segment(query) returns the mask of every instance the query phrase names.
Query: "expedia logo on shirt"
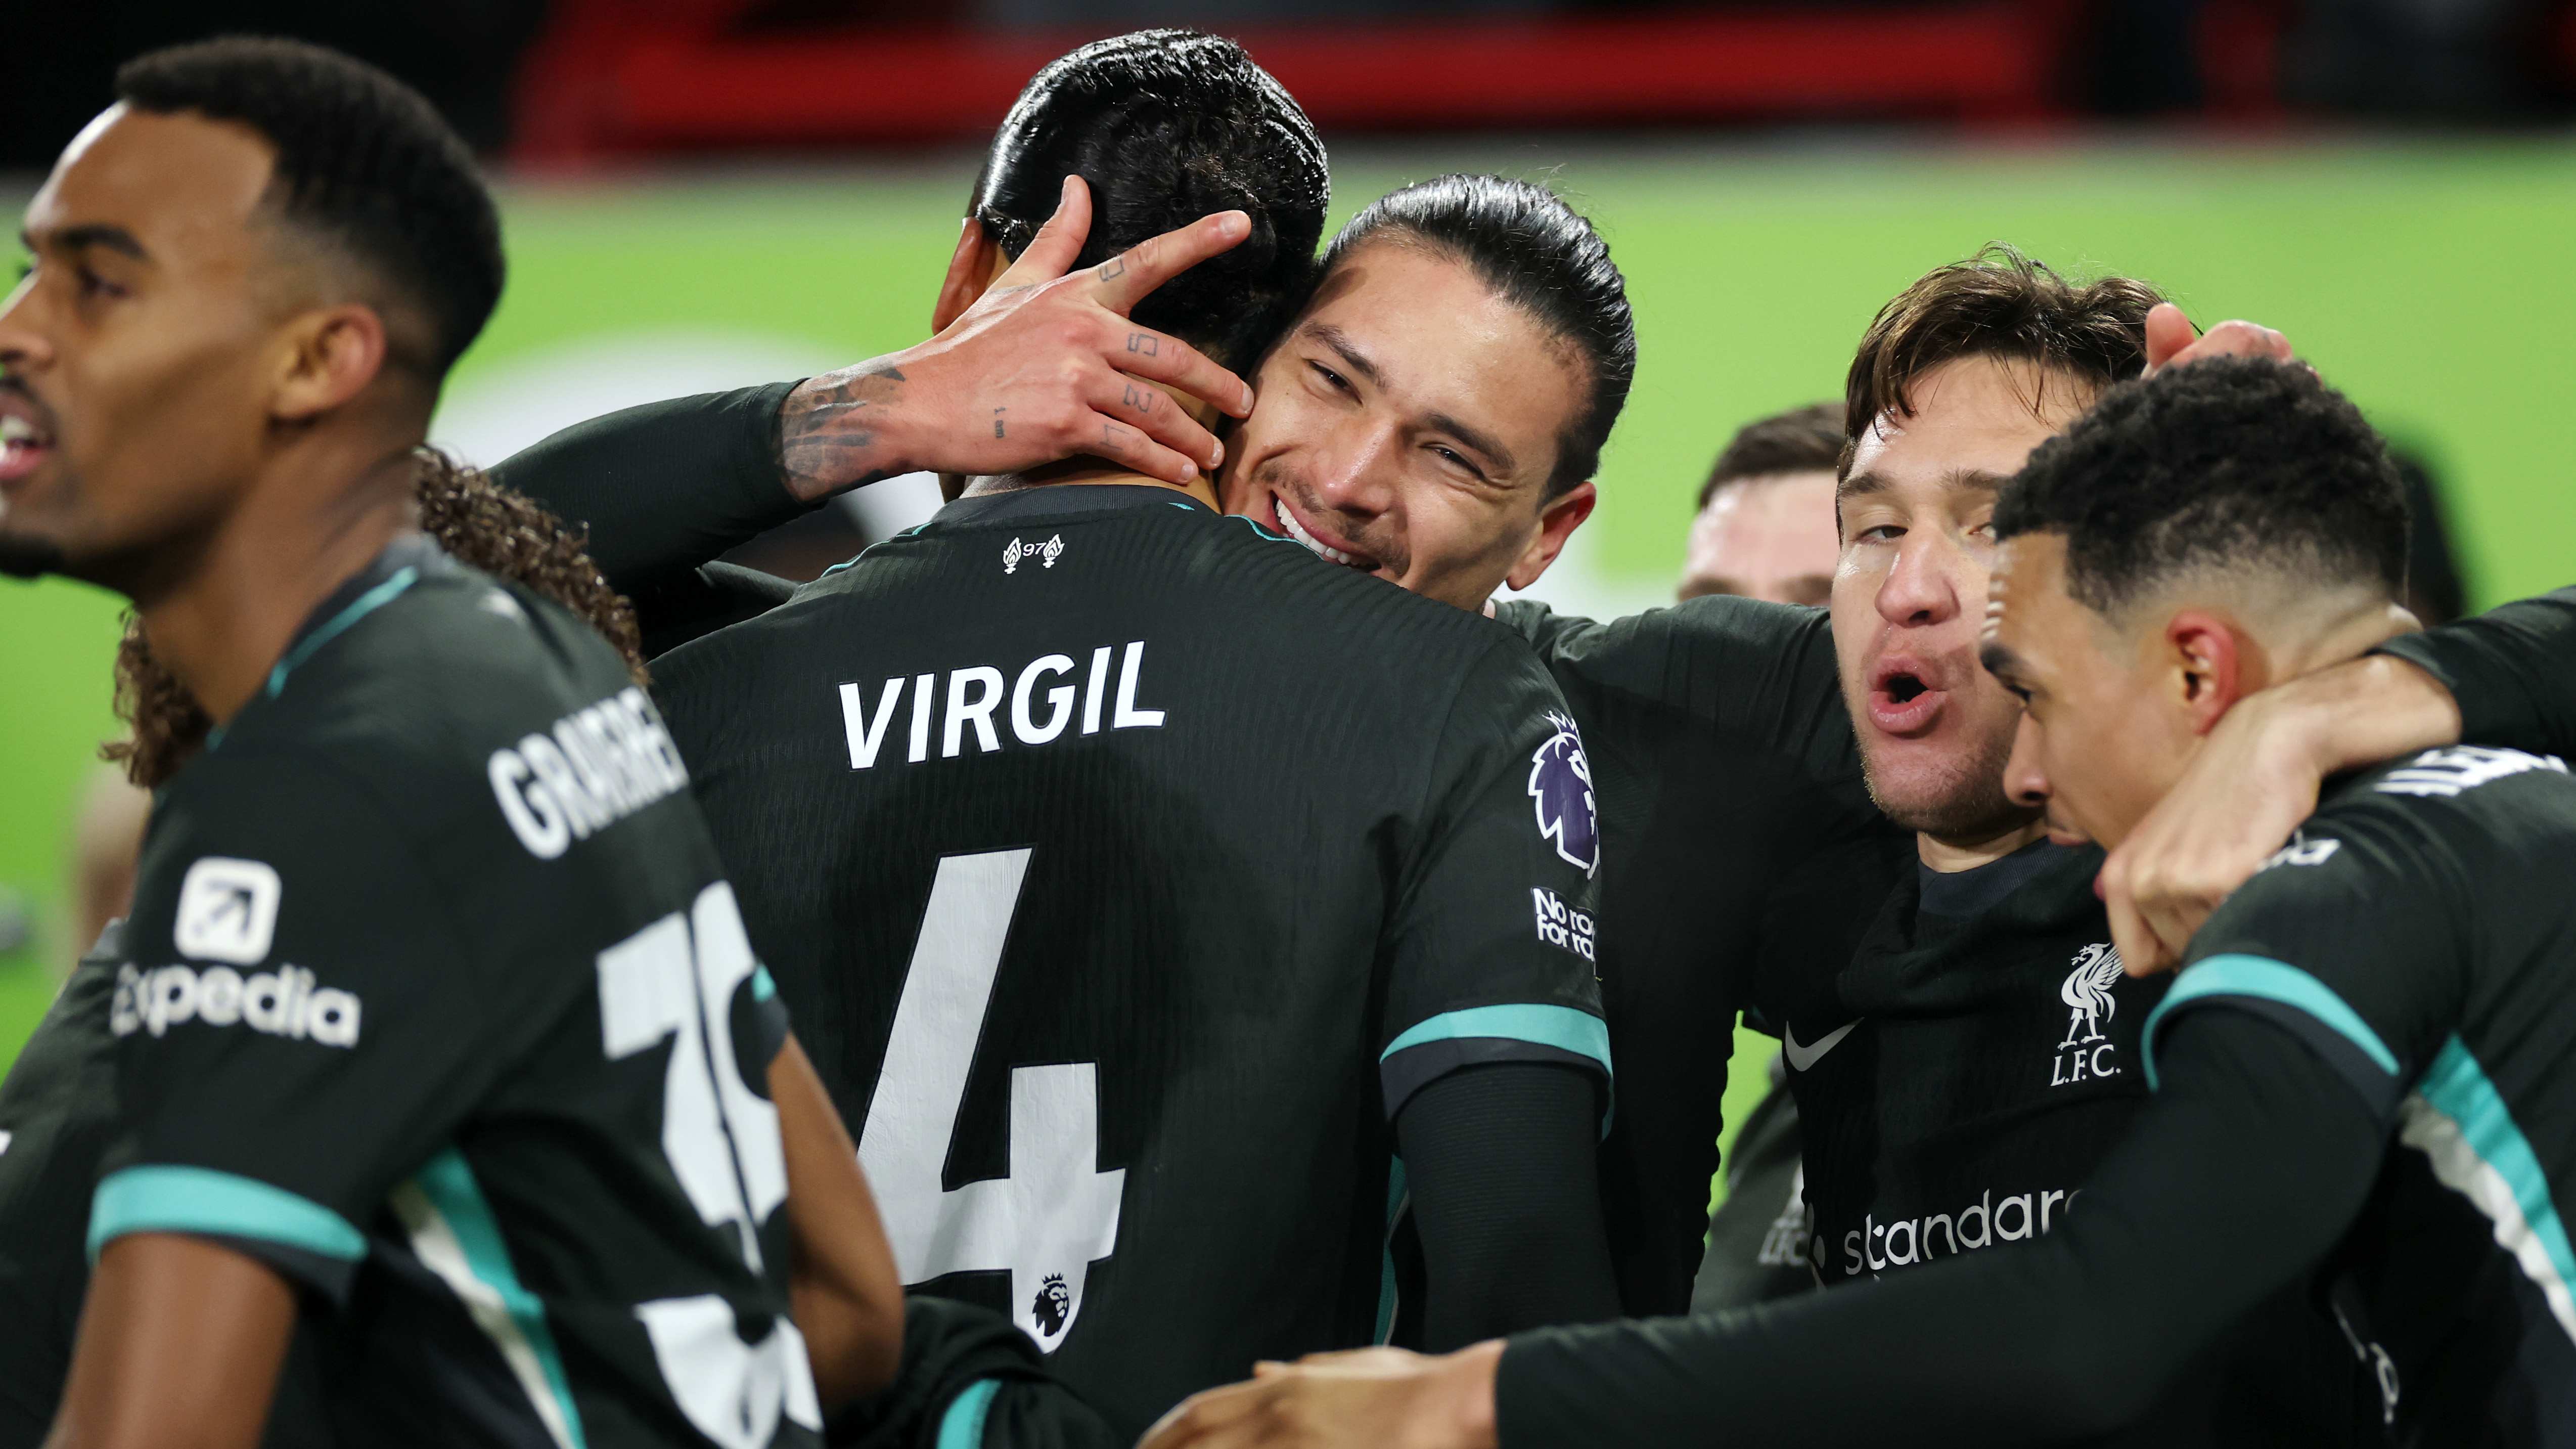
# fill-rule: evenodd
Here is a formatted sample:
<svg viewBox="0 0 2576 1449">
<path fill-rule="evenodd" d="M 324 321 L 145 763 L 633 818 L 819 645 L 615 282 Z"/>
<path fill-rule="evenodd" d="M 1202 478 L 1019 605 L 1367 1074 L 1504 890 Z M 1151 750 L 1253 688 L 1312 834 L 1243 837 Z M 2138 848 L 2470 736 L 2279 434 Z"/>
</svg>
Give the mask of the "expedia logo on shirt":
<svg viewBox="0 0 2576 1449">
<path fill-rule="evenodd" d="M 174 1026 L 193 1020 L 215 1027 L 245 1026 L 260 1033 L 344 1048 L 354 1047 L 360 1035 L 361 1002 L 353 993 L 334 988 L 317 988 L 314 972 L 291 965 L 245 977 L 226 965 L 198 970 L 182 964 L 147 971 L 130 964 L 120 968 L 111 1011 L 112 1032 L 121 1039 L 141 1029 L 158 1039 Z"/>
</svg>

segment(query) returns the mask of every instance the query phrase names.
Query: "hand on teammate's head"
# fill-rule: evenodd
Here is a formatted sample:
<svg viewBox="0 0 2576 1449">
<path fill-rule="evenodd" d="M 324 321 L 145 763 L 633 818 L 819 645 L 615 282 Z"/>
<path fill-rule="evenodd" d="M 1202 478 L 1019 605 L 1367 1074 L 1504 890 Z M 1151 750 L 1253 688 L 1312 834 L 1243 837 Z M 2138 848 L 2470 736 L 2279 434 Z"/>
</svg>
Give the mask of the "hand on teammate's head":
<svg viewBox="0 0 2576 1449">
<path fill-rule="evenodd" d="M 793 491 L 811 501 L 898 472 L 916 469 L 964 475 L 1008 475 L 1076 456 L 1099 456 L 1167 482 L 1186 485 L 1223 461 L 1223 444 L 1157 383 L 1237 418 L 1250 412 L 1253 393 L 1241 379 L 1178 338 L 1133 323 L 1127 314 L 1160 284 L 1245 240 L 1251 223 L 1242 211 L 1225 211 L 1140 243 L 1088 272 L 1066 275 L 1092 225 L 1089 189 L 1076 177 L 1067 177 L 1062 203 L 1021 256 L 937 335 L 910 350 L 806 381 L 782 408 L 782 453 Z"/>
<path fill-rule="evenodd" d="M 2220 356 L 2257 357 L 2286 362 L 2297 360 L 2287 338 L 2279 331 L 2240 319 L 2222 322 L 2205 334 L 2198 333 L 2181 308 L 2167 301 L 2151 309 L 2145 319 L 2147 357 L 2143 375 L 2149 377 L 2168 366 L 2184 365 Z"/>
</svg>

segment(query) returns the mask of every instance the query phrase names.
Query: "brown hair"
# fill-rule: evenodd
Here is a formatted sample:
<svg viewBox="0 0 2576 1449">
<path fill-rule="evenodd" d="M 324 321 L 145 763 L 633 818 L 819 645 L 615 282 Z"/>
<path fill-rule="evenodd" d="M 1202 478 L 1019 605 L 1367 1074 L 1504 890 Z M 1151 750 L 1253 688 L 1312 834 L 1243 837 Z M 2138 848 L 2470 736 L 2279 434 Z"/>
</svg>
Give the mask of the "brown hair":
<svg viewBox="0 0 2576 1449">
<path fill-rule="evenodd" d="M 1698 493 L 1695 510 L 1704 510 L 1712 497 L 1725 485 L 1742 479 L 1794 472 L 1837 470 L 1844 444 L 1842 409 L 1833 402 L 1816 402 L 1759 419 L 1742 427 L 1722 450 Z"/>
<path fill-rule="evenodd" d="M 1865 332 L 1847 377 L 1839 471 L 1847 475 L 1855 444 L 1881 414 L 1911 415 L 1910 385 L 1927 372 L 1962 357 L 1984 356 L 2035 363 L 2042 369 L 2041 389 L 2049 372 L 2072 378 L 2093 395 L 2144 370 L 2146 312 L 2168 299 L 2148 284 L 2127 277 L 2104 277 L 2080 286 L 2004 243 L 1992 243 L 1968 259 L 1933 269 L 1882 308 Z M 2038 391 L 2025 400 L 2036 413 L 2045 401 Z"/>
<path fill-rule="evenodd" d="M 416 493 L 420 527 L 455 559 L 495 577 L 515 582 L 557 603 L 597 630 L 624 657 L 637 684 L 646 683 L 637 626 L 629 602 L 612 590 L 584 549 L 587 535 L 566 526 L 536 503 L 433 449 L 422 448 Z M 133 784 L 150 790 L 169 780 L 203 745 L 212 723 L 187 688 L 154 657 L 137 620 L 129 613 L 115 663 L 115 709 L 131 728 L 130 736 L 102 746 L 101 758 L 122 765 Z"/>
</svg>

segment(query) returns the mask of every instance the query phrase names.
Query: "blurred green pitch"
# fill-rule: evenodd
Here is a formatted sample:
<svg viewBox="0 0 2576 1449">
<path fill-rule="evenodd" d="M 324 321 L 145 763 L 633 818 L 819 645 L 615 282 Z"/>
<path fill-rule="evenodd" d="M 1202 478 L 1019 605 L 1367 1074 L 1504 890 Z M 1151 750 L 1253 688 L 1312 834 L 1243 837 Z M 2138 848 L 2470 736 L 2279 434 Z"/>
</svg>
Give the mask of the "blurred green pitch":
<svg viewBox="0 0 2576 1449">
<path fill-rule="evenodd" d="M 1959 151 L 1713 150 L 1663 143 L 1628 150 L 1474 141 L 1347 163 L 1336 181 L 1341 216 L 1396 183 L 1445 169 L 1492 169 L 1550 180 L 1597 220 L 1632 283 L 1642 358 L 1633 399 L 1602 466 L 1603 502 L 1593 523 L 1603 567 L 1652 581 L 1671 576 L 1699 476 L 1731 427 L 1763 412 L 1837 393 L 1852 344 L 1877 305 L 1926 268 L 2002 238 L 2070 272 L 2124 271 L 2162 284 L 2203 323 L 2243 315 L 2277 327 L 2394 436 L 2427 454 L 2446 482 L 2477 599 L 2484 604 L 2576 581 L 2576 490 L 2568 484 L 2576 330 L 2576 146 L 2536 142 L 2202 150 L 2146 146 Z M 513 189 L 507 198 L 513 277 L 500 313 L 458 379 L 589 335 L 654 327 L 768 334 L 850 361 L 917 341 L 961 211 L 972 159 L 889 172 Z M 74 949 L 59 924 L 69 809 L 96 743 L 110 730 L 106 682 L 118 606 L 98 593 L 59 582 L 0 585 L 0 884 L 33 896 L 41 929 L 31 948 L 0 959 L 0 1060 L 15 1054 Z M 1736 1071 L 1730 1122 L 1761 1079 L 1748 1060 Z"/>
</svg>

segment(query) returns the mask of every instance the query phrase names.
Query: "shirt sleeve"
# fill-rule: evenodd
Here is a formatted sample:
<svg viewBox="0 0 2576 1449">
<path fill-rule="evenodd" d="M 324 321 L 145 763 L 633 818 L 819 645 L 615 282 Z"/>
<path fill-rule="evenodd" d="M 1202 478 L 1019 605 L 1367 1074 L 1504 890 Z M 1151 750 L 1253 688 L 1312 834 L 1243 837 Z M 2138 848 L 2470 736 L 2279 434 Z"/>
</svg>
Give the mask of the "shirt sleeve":
<svg viewBox="0 0 2576 1449">
<path fill-rule="evenodd" d="M 1794 1443 L 1819 1449 L 2089 1442 L 2134 1423 L 2222 1332 L 2290 1286 L 2344 1232 L 2377 1178 L 2385 1132 L 2332 1067 L 2264 1019 L 2211 1012 L 2175 1026 L 2166 1087 L 2087 1184 L 2080 1203 L 2049 1236 L 1779 1303 L 1696 1316 L 1532 1333 L 1511 1339 L 1497 1374 L 1496 1409 L 1502 1449 L 1653 1443 Z"/>
<path fill-rule="evenodd" d="M 2468 983 L 2468 953 L 2478 937 L 2462 858 L 2436 834 L 2447 803 L 2358 794 L 2315 818 L 2195 934 L 2185 965 L 2144 1027 L 2145 1067 L 2150 1088 L 2158 1086 L 2160 1037 L 2177 1017 L 2219 1006 L 2264 1016 L 2297 1036 L 2344 1077 L 2382 1121 L 2392 1120 L 2407 1087 L 2430 1067 L 2458 1018 Z"/>
<path fill-rule="evenodd" d="M 1497 640 L 1462 680 L 1440 735 L 1390 925 L 1381 1063 L 1385 1108 L 1390 1121 L 1422 1085 L 1464 1065 L 1505 1060 L 1551 1060 L 1608 1076 L 1612 1067 L 1596 972 L 1595 883 L 1601 845 L 1589 765 L 1576 724 L 1536 659 L 1516 641 Z"/>
<path fill-rule="evenodd" d="M 1798 763 L 1820 778 L 1858 780 L 1857 746 L 1841 698 L 1829 621 L 1822 609 L 1711 594 L 1607 623 L 1556 615 L 1540 604 L 1516 601 L 1497 608 L 1496 619 L 1525 636 L 1566 689 L 1644 701 L 1701 721 L 1732 747 Z"/>
<path fill-rule="evenodd" d="M 365 1231 L 391 1190 L 446 1144 L 496 1080 L 579 996 L 575 974 L 485 958 L 466 934 L 475 911 L 454 877 L 440 878 L 403 823 L 375 804 L 361 782 L 316 765 L 218 755 L 200 763 L 164 796 L 127 939 L 134 964 L 121 970 L 110 1010 L 120 1119 L 92 1205 L 89 1252 L 137 1231 L 188 1233 L 219 1240 L 336 1300 L 365 1252 Z"/>
<path fill-rule="evenodd" d="M 2387 641 L 2374 651 L 2401 658 L 2426 670 L 2452 694 L 2461 712 L 2463 741 L 2558 755 L 2576 754 L 2576 586 L 2502 606 L 2485 614 Z"/>
<path fill-rule="evenodd" d="M 799 380 L 642 405 L 578 423 L 513 455 L 490 470 L 497 480 L 539 502 L 566 522 L 588 528 L 588 551 L 614 589 L 630 595 L 663 587 L 742 542 L 811 510 L 786 491 L 777 452 L 778 410 Z"/>
</svg>

